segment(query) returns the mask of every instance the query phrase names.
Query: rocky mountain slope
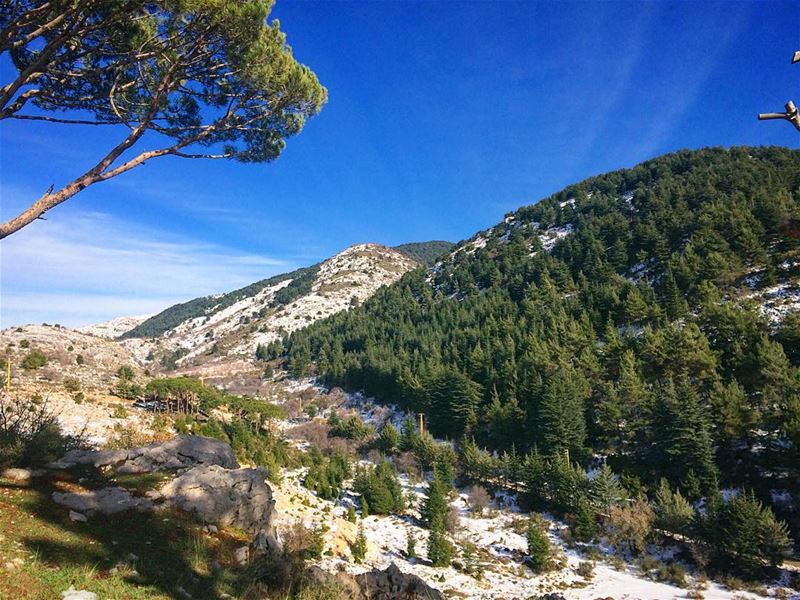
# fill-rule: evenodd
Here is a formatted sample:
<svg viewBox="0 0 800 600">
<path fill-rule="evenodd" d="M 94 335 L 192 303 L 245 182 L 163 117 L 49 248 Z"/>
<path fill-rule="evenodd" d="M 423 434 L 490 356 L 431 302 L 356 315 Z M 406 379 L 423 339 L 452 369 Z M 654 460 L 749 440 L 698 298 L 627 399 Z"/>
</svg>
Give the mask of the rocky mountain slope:
<svg viewBox="0 0 800 600">
<path fill-rule="evenodd" d="M 57 325 L 41 324 L 10 328 L 0 331 L 0 345 L 6 352 L 3 358 L 11 361 L 12 387 L 36 386 L 48 392 L 51 386 L 61 387 L 61 383 L 66 379 L 75 379 L 82 388 L 94 389 L 109 387 L 116 381 L 116 374 L 121 365 L 135 365 L 136 359 L 124 346 L 103 337 Z M 38 357 L 39 352 L 44 358 Z"/>
<path fill-rule="evenodd" d="M 376 244 L 357 244 L 317 265 L 261 281 L 227 294 L 205 297 L 171 307 L 145 320 L 123 334 L 122 344 L 144 364 L 156 363 L 166 368 L 226 360 L 236 357 L 254 358 L 257 347 L 281 339 L 288 334 L 309 324 L 359 304 L 374 294 L 380 287 L 391 284 L 420 264 L 406 253 Z"/>
<path fill-rule="evenodd" d="M 151 313 L 146 315 L 117 317 L 108 321 L 78 328 L 78 331 L 89 334 L 110 339 L 115 339 L 139 325 L 153 316 Z"/>
</svg>

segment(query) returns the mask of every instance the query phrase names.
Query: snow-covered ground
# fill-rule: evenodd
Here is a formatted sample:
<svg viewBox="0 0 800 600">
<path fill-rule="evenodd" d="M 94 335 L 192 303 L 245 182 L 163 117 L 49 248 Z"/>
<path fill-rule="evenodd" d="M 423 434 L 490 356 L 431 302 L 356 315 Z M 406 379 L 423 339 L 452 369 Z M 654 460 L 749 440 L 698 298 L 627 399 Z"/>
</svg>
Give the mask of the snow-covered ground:
<svg viewBox="0 0 800 600">
<path fill-rule="evenodd" d="M 362 520 L 369 547 L 364 565 L 354 565 L 349 546 L 356 536 L 357 526 L 347 520 L 348 507 L 352 504 L 358 507 L 357 499 L 346 483 L 340 498 L 333 501 L 322 500 L 302 485 L 305 469 L 284 472 L 282 484 L 274 487 L 278 515 L 277 524 L 279 531 L 299 520 L 311 527 L 323 525 L 329 528 L 325 534 L 326 552 L 318 564 L 327 570 L 357 573 L 374 568 L 384 568 L 394 561 L 403 572 L 412 572 L 450 597 L 486 599 L 527 598 L 550 592 L 558 592 L 570 599 L 661 599 L 686 598 L 689 590 L 654 581 L 642 575 L 635 564 L 619 561 L 608 546 L 596 547 L 601 559 L 595 560 L 593 577 L 586 579 L 577 573 L 578 566 L 589 559 L 577 549 L 569 549 L 558 533 L 567 526 L 548 515 L 549 536 L 562 568 L 535 576 L 523 562 L 527 547 L 524 530 L 529 514 L 520 509 L 516 496 L 510 493 L 498 493 L 482 517 L 475 516 L 467 508 L 467 490 L 460 489 L 450 504 L 458 511 L 460 524 L 452 540 L 459 550 L 454 566 L 443 569 L 430 566 L 426 554 L 428 530 L 420 525 L 418 508 L 426 495 L 427 484 L 425 480 L 416 481 L 403 474 L 399 477 L 405 496 L 416 498 L 416 506 L 409 507 L 402 515 L 370 516 Z M 398 426 L 406 416 L 394 407 L 380 406 L 358 394 L 340 394 L 335 407 L 340 411 L 355 411 L 367 422 L 377 426 L 389 421 Z M 701 585 L 703 598 L 719 600 L 743 600 L 763 597 L 751 593 L 729 590 L 711 581 Z M 480 580 L 455 567 L 463 562 L 462 549 L 469 544 L 474 544 L 475 563 L 484 571 Z M 284 398 L 303 392 L 326 393 L 311 381 L 296 382 L 290 380 L 280 384 L 287 386 L 284 394 L 277 392 L 273 397 Z M 417 558 L 407 558 L 406 553 L 408 536 L 415 537 Z M 310 419 L 300 417 L 280 428 L 286 430 Z M 653 554 L 669 555 L 671 549 L 653 549 Z M 328 408 L 318 419 L 322 420 L 329 412 Z M 690 574 L 689 581 L 693 586 L 697 583 Z"/>
<path fill-rule="evenodd" d="M 772 324 L 776 325 L 783 321 L 788 313 L 800 310 L 800 283 L 790 281 L 781 283 L 759 291 L 754 296 L 760 299 L 759 306 L 762 313 L 769 319 Z"/>
</svg>

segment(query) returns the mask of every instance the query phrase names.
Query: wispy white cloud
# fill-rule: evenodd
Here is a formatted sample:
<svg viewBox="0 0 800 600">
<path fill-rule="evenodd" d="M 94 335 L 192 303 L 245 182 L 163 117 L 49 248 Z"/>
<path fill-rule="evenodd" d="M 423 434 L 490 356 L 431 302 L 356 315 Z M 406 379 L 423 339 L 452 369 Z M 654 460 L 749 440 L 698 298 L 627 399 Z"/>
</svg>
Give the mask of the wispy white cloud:
<svg viewBox="0 0 800 600">
<path fill-rule="evenodd" d="M 631 156 L 638 160 L 649 158 L 663 150 L 664 143 L 676 128 L 680 126 L 688 113 L 695 105 L 714 70 L 737 38 L 747 21 L 747 12 L 739 12 L 726 18 L 723 26 L 717 25 L 713 44 L 701 46 L 693 40 L 697 52 L 695 60 L 683 70 L 673 72 L 666 80 L 668 86 L 662 94 L 658 94 L 658 104 L 654 106 L 653 117 L 641 133 L 640 142 L 628 149 Z"/>
<path fill-rule="evenodd" d="M 130 224 L 98 212 L 61 214 L 58 219 L 36 222 L 0 243 L 0 326 L 5 327 L 27 322 L 57 322 L 67 325 L 80 325 L 128 314 L 139 314 L 158 311 L 175 302 L 206 294 L 229 290 L 277 273 L 292 269 L 294 265 L 273 258 L 243 253 L 229 248 Z"/>
</svg>

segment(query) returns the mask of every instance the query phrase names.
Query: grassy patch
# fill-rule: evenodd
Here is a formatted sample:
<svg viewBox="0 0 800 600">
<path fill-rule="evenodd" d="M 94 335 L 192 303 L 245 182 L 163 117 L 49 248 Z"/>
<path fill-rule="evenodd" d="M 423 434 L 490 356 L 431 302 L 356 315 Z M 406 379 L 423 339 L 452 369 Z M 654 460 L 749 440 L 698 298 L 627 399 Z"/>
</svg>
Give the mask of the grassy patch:
<svg viewBox="0 0 800 600">
<path fill-rule="evenodd" d="M 161 482 L 152 476 L 157 474 L 118 476 L 115 482 L 103 481 L 101 474 L 80 470 L 36 480 L 29 488 L 0 479 L 0 597 L 43 599 L 57 598 L 70 586 L 95 592 L 102 598 L 176 598 L 181 596 L 180 588 L 193 598 L 219 598 L 223 593 L 238 597 L 245 591 L 249 581 L 248 573 L 235 565 L 234 550 L 248 541 L 240 532 L 224 530 L 214 536 L 203 534 L 201 526 L 182 513 L 166 510 L 153 513 L 125 513 L 108 517 L 94 516 L 86 523 L 69 521 L 67 510 L 54 504 L 50 499 L 52 492 L 115 484 L 139 491 L 159 486 Z M 216 560 L 221 568 L 211 568 Z"/>
</svg>

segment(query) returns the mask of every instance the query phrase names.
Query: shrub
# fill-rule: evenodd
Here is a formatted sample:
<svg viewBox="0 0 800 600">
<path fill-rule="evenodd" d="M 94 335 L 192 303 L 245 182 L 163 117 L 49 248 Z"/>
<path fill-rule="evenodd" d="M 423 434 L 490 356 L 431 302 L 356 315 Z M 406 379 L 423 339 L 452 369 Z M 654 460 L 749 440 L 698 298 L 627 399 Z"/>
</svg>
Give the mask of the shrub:
<svg viewBox="0 0 800 600">
<path fill-rule="evenodd" d="M 642 554 L 650 537 L 655 516 L 653 509 L 644 497 L 640 497 L 628 506 L 621 506 L 611 507 L 606 523 L 606 532 L 611 543 L 619 549 L 627 548 L 632 554 Z"/>
<path fill-rule="evenodd" d="M 581 577 L 585 579 L 590 579 L 594 576 L 594 572 L 595 564 L 590 561 L 581 561 L 575 572 Z"/>
<path fill-rule="evenodd" d="M 129 365 L 121 365 L 117 370 L 116 375 L 120 380 L 125 381 L 132 381 L 135 374 L 133 368 Z"/>
<path fill-rule="evenodd" d="M 22 349 L 28 349 L 30 346 L 30 341 L 26 339 L 22 339 L 19 344 Z"/>
<path fill-rule="evenodd" d="M 45 400 L 36 401 L 32 398 L 28 400 L 11 399 L 5 395 L 0 395 L 0 469 L 10 466 L 38 466 L 58 459 L 70 449 L 80 447 L 82 440 L 76 437 L 67 435 L 62 432 L 56 417 L 50 410 Z"/>
<path fill-rule="evenodd" d="M 115 419 L 126 419 L 129 415 L 127 408 L 121 404 L 115 404 L 110 416 Z"/>
<path fill-rule="evenodd" d="M 81 388 L 80 381 L 76 378 L 72 377 L 68 377 L 63 380 L 63 384 L 66 391 L 73 393 L 78 392 Z"/>
<path fill-rule="evenodd" d="M 355 508 L 353 504 L 348 505 L 348 510 L 347 519 L 348 521 L 354 524 L 356 523 L 357 519 Z"/>
<path fill-rule="evenodd" d="M 205 423 L 197 423 L 193 424 L 192 432 L 197 435 L 215 438 L 230 444 L 240 462 L 255 464 L 266 468 L 270 481 L 280 481 L 280 467 L 292 465 L 296 466 L 297 460 L 294 454 L 284 440 L 267 431 L 261 430 L 254 431 L 250 423 L 240 418 L 235 418 L 228 422 L 222 422 L 212 419 Z"/>
<path fill-rule="evenodd" d="M 323 551 L 322 544 L 322 535 L 325 531 L 319 528 L 312 528 L 308 527 L 298 520 L 283 534 L 284 552 L 287 555 L 292 555 L 300 558 L 304 560 L 321 556 Z"/>
<path fill-rule="evenodd" d="M 617 571 L 622 572 L 626 570 L 626 563 L 621 557 L 614 555 L 608 561 L 611 566 Z"/>
<path fill-rule="evenodd" d="M 31 371 L 36 370 L 46 365 L 48 361 L 47 357 L 41 350 L 33 349 L 26 355 L 21 364 L 22 368 L 27 371 Z"/>
<path fill-rule="evenodd" d="M 656 571 L 656 578 L 658 581 L 665 582 L 678 587 L 687 587 L 687 572 L 681 565 L 675 562 L 672 562 L 667 564 L 661 562 Z"/>
<path fill-rule="evenodd" d="M 452 506 L 449 509 L 445 518 L 445 527 L 448 533 L 452 534 L 456 533 L 459 529 L 460 523 L 460 518 L 459 511 L 456 507 Z"/>
<path fill-rule="evenodd" d="M 483 512 L 490 503 L 491 499 L 485 488 L 479 485 L 473 485 L 469 491 L 467 500 L 471 511 L 477 515 L 482 515 Z"/>
</svg>

